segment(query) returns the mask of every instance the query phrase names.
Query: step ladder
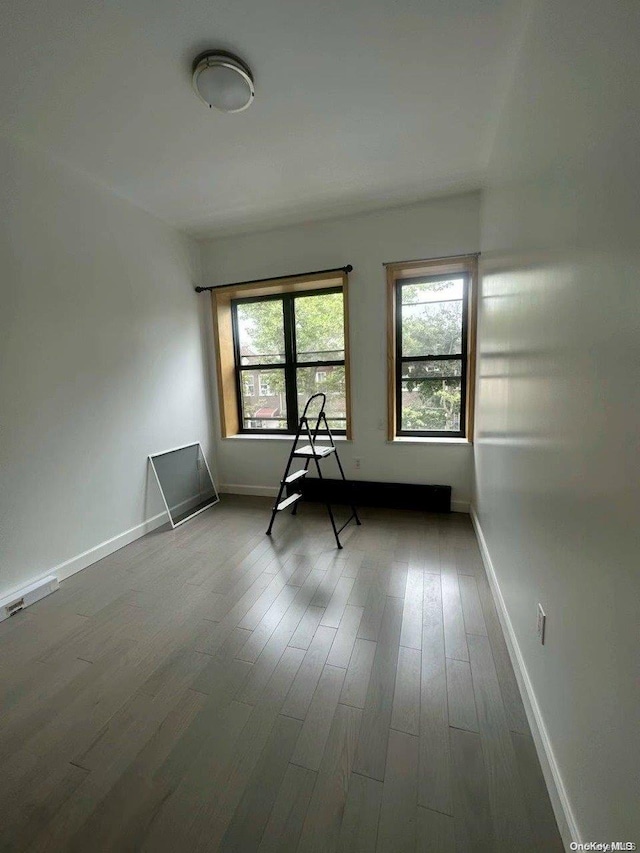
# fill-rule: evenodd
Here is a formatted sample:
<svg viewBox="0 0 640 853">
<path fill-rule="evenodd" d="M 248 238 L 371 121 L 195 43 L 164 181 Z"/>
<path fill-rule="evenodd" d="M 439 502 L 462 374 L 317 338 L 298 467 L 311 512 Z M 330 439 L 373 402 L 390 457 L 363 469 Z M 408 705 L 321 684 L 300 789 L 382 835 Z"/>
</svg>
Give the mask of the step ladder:
<svg viewBox="0 0 640 853">
<path fill-rule="evenodd" d="M 291 515 L 296 515 L 298 503 L 303 497 L 302 492 L 296 491 L 283 499 L 283 494 L 288 485 L 302 481 L 307 475 L 311 461 L 314 460 L 319 480 L 323 479 L 320 461 L 334 454 L 343 482 L 346 479 L 325 413 L 326 397 L 325 393 L 316 393 L 309 397 L 300 420 L 293 444 L 279 489 L 277 498 L 272 510 L 271 519 L 266 534 L 270 536 L 277 513 L 291 507 Z M 338 549 L 343 549 L 338 535 L 352 520 L 361 525 L 356 508 L 352 502 L 351 507 L 352 513 L 345 523 L 337 529 L 331 505 L 327 499 L 326 505 Z M 311 429 L 308 413 L 310 405 L 316 399 L 321 399 L 321 405 L 316 419 L 315 428 Z M 326 431 L 330 444 L 318 444 L 317 439 L 321 425 Z M 289 473 L 294 459 L 304 459 L 304 467 Z M 308 440 L 308 444 L 297 446 L 304 434 Z"/>
</svg>

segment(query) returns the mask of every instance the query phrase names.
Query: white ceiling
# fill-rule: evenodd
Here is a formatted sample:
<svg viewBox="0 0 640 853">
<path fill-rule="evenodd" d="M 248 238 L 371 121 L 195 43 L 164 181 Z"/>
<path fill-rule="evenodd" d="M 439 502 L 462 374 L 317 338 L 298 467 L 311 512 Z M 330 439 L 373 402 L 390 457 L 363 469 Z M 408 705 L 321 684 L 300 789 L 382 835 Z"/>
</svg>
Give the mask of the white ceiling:
<svg viewBox="0 0 640 853">
<path fill-rule="evenodd" d="M 4 131 L 34 142 L 152 213 L 196 235 L 245 230 L 419 200 L 430 195 L 479 187 L 507 82 L 522 9 L 521 0 L 149 0 L 3 0 L 0 36 L 0 115 Z M 191 90 L 190 67 L 195 54 L 213 46 L 238 52 L 252 67 L 256 85 L 256 100 L 247 112 L 229 115 L 206 109 Z"/>
</svg>

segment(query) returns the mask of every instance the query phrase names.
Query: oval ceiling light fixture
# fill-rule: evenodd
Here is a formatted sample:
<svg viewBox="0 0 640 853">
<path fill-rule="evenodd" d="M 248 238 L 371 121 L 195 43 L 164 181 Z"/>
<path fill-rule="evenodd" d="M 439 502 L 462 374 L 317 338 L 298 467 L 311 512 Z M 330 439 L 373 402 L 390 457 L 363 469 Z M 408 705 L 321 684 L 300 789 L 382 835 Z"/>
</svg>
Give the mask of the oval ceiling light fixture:
<svg viewBox="0 0 640 853">
<path fill-rule="evenodd" d="M 228 113 L 244 111 L 252 103 L 255 93 L 253 78 L 250 68 L 237 56 L 221 50 L 211 50 L 197 56 L 193 63 L 193 87 L 199 98 L 209 106 Z"/>
</svg>

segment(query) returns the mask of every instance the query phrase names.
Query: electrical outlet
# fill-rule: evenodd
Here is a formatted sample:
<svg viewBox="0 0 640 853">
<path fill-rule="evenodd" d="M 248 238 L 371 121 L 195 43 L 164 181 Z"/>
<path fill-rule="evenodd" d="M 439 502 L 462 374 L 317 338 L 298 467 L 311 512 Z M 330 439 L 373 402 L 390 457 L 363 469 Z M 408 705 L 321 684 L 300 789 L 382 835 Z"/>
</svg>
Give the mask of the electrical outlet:
<svg viewBox="0 0 640 853">
<path fill-rule="evenodd" d="M 537 634 L 541 644 L 544 645 L 545 639 L 546 615 L 540 604 L 538 602 L 537 611 Z"/>
<path fill-rule="evenodd" d="M 354 465 L 355 469 L 360 469 L 361 465 L 361 460 L 359 457 L 354 459 Z"/>
</svg>

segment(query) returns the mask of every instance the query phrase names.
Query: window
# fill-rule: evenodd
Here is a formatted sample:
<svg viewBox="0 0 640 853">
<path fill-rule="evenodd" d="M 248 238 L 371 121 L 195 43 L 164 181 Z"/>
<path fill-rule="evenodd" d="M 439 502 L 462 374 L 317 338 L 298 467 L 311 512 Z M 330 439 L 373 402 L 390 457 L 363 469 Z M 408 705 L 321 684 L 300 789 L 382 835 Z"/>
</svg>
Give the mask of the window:
<svg viewBox="0 0 640 853">
<path fill-rule="evenodd" d="M 327 395 L 326 415 L 332 431 L 345 434 L 347 423 L 345 364 L 344 307 L 342 288 L 328 290 L 235 299 L 231 303 L 237 379 L 240 431 L 282 432 L 291 433 L 296 431 L 300 415 L 309 396 L 321 390 Z M 259 397 L 250 396 L 245 378 L 247 374 L 257 375 L 259 384 Z"/>
<path fill-rule="evenodd" d="M 388 271 L 390 294 L 390 351 L 389 404 L 390 438 L 413 437 L 471 438 L 471 408 L 469 391 L 472 385 L 472 371 L 470 321 L 474 313 L 471 298 L 476 258 L 466 258 L 392 265 Z"/>
<path fill-rule="evenodd" d="M 297 430 L 298 419 L 309 396 L 319 390 L 327 394 L 327 415 L 332 430 L 351 438 L 348 327 L 348 275 L 340 270 L 225 286 L 211 291 L 212 299 L 221 435 L 228 438 L 243 433 L 258 435 L 267 433 L 290 434 Z"/>
</svg>

